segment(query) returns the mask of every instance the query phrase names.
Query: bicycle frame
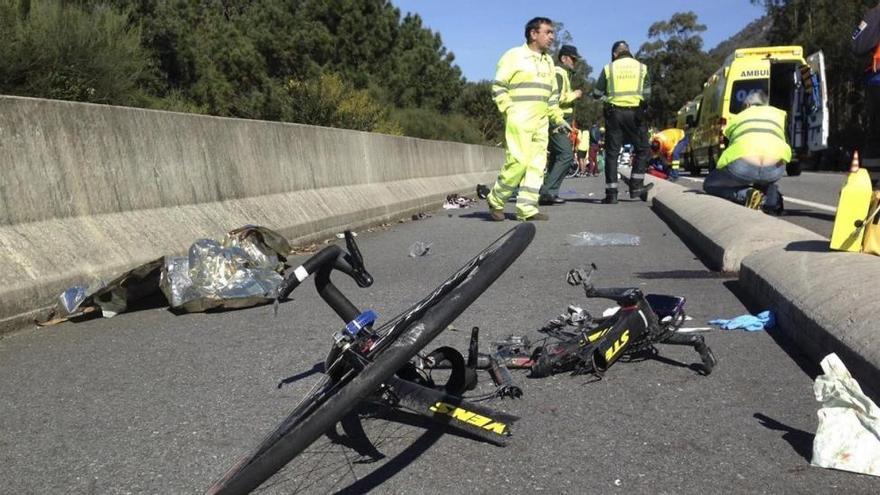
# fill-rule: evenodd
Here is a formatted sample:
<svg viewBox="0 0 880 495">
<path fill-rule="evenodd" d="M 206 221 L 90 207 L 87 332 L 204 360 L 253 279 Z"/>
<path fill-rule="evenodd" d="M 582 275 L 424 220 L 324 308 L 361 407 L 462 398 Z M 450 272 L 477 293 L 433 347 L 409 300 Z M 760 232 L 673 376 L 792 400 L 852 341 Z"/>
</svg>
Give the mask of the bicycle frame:
<svg viewBox="0 0 880 495">
<path fill-rule="evenodd" d="M 395 376 L 383 383 L 369 400 L 382 402 L 393 407 L 402 407 L 445 424 L 458 428 L 498 445 L 503 445 L 511 434 L 510 427 L 519 417 L 498 412 L 484 406 L 469 403 L 458 396 L 448 394 Z M 360 287 L 369 287 L 374 281 L 364 267 L 363 259 L 351 232 L 345 231 L 348 254 L 336 245 L 325 248 L 293 271 L 294 276 L 289 278 L 279 291 L 279 297 L 286 297 L 311 274 L 315 274 L 316 289 L 322 298 L 347 324 L 356 320 L 362 313 L 331 281 L 330 276 L 334 270 L 339 270 L 355 279 Z M 359 361 L 362 357 L 355 357 L 341 349 L 346 367 L 362 368 L 365 364 Z M 331 367 L 338 355 L 331 351 L 325 372 L 337 374 Z M 383 355 L 383 359 L 401 360 L 392 346 Z M 429 340 L 420 345 L 427 346 Z"/>
<path fill-rule="evenodd" d="M 569 314 L 554 320 L 538 331 L 555 336 L 559 342 L 546 346 L 531 357 L 532 376 L 541 377 L 560 371 L 591 372 L 600 376 L 615 362 L 625 355 L 632 355 L 652 348 L 656 344 L 684 345 L 693 347 L 701 357 L 702 365 L 699 370 L 702 374 L 709 375 L 717 362 L 712 352 L 701 335 L 684 335 L 675 333 L 683 322 L 685 298 L 681 297 L 645 294 L 639 288 L 612 288 L 596 289 L 590 282 L 591 270 L 588 274 L 582 270 L 572 270 L 567 278 L 570 285 L 583 285 L 586 298 L 600 298 L 612 300 L 619 305 L 619 310 L 610 317 L 594 320 L 585 311 L 575 307 L 569 307 Z M 575 333 L 559 331 L 563 326 L 576 324 L 579 330 Z"/>
</svg>

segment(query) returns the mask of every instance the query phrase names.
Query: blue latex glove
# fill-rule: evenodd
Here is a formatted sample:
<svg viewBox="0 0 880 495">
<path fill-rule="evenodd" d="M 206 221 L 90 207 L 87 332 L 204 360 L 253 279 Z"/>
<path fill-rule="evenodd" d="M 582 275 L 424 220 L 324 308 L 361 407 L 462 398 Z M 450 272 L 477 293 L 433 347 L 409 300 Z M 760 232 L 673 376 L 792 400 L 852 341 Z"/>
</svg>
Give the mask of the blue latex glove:
<svg viewBox="0 0 880 495">
<path fill-rule="evenodd" d="M 749 331 L 761 331 L 775 327 L 775 316 L 769 311 L 764 311 L 755 316 L 749 314 L 739 316 L 732 319 L 717 319 L 709 321 L 709 324 L 716 325 L 723 329 L 729 330 L 742 329 Z"/>
</svg>

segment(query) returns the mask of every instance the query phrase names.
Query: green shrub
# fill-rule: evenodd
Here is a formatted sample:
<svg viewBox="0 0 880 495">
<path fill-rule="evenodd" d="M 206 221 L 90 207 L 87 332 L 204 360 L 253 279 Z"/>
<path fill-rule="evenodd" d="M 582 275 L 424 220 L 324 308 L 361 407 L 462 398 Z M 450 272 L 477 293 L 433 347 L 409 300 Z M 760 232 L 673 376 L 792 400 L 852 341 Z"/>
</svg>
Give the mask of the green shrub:
<svg viewBox="0 0 880 495">
<path fill-rule="evenodd" d="M 141 47 L 140 27 L 130 25 L 127 13 L 102 4 L 85 7 L 73 2 L 61 2 L 50 0 L 0 0 L 0 93 L 112 104 L 136 104 L 144 101 L 144 95 L 139 86 L 144 78 L 149 77 L 151 68 L 151 56 Z"/>
<path fill-rule="evenodd" d="M 443 114 L 435 110 L 420 108 L 396 109 L 392 114 L 392 118 L 400 124 L 404 135 L 418 138 L 459 142 L 475 144 L 485 144 L 485 138 L 476 125 L 469 119 L 463 115 L 457 113 Z"/>
<path fill-rule="evenodd" d="M 316 79 L 300 80 L 289 80 L 287 86 L 290 98 L 289 104 L 292 121 L 305 124 L 398 134 L 400 129 L 392 122 L 388 121 L 386 109 L 370 95 L 369 91 L 356 89 L 335 73 L 324 73 Z"/>
</svg>

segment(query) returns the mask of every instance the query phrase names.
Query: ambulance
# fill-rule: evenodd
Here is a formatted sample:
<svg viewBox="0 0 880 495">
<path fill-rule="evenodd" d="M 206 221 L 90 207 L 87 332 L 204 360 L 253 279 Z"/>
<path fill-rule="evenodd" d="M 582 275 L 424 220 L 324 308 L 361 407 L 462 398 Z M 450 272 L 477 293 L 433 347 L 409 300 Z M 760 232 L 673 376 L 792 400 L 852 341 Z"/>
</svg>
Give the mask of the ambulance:
<svg viewBox="0 0 880 495">
<path fill-rule="evenodd" d="M 801 162 L 810 153 L 827 148 L 829 127 L 824 62 L 822 51 L 804 58 L 802 46 L 740 48 L 726 58 L 722 66 L 709 77 L 691 108 L 681 111 L 690 139 L 684 158 L 683 167 L 696 177 L 704 170 L 712 171 L 724 148 L 723 131 L 727 122 L 744 108 L 744 102 L 751 92 L 762 90 L 769 96 L 770 104 L 787 112 L 786 135 L 793 152 L 792 162 L 787 168 L 788 175 L 799 175 Z"/>
</svg>

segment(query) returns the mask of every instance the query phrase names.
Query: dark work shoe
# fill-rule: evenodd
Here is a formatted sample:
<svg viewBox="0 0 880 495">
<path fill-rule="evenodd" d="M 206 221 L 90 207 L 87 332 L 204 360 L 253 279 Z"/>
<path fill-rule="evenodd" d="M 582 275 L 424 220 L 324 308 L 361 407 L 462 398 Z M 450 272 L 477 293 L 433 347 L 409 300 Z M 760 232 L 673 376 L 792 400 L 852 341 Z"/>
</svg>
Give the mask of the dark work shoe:
<svg viewBox="0 0 880 495">
<path fill-rule="evenodd" d="M 603 205 L 604 204 L 616 204 L 618 203 L 618 199 L 617 194 L 606 194 L 605 198 L 601 201 Z"/>
<path fill-rule="evenodd" d="M 541 213 L 537 213 L 533 215 L 522 220 L 525 221 L 545 221 L 549 220 L 549 216 L 545 214 Z"/>
<path fill-rule="evenodd" d="M 506 218 L 503 209 L 490 209 L 490 217 L 492 221 L 504 221 Z"/>
<path fill-rule="evenodd" d="M 538 202 L 539 205 L 544 206 L 550 206 L 555 204 L 554 202 L 554 198 L 551 196 L 540 196 Z"/>
<path fill-rule="evenodd" d="M 629 194 L 631 199 L 639 198 L 643 201 L 647 201 L 648 191 L 655 185 L 652 183 L 648 183 L 636 188 L 630 188 Z"/>
</svg>

